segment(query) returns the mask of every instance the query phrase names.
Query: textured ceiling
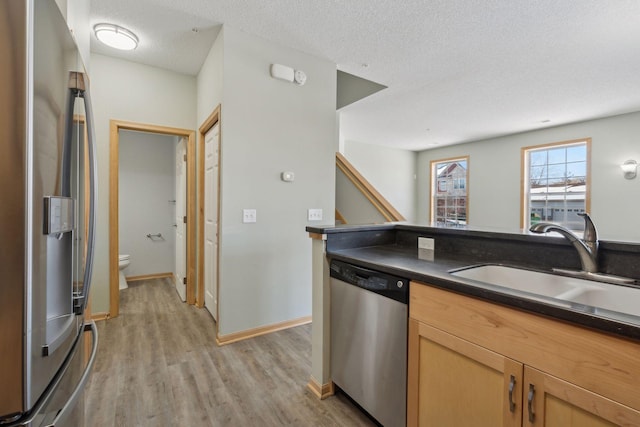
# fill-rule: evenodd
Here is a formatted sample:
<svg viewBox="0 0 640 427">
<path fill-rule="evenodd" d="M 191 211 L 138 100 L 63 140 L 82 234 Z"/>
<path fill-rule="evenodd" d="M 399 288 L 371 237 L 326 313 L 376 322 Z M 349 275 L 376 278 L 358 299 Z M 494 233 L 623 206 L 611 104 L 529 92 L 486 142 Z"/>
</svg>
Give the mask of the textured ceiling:
<svg viewBox="0 0 640 427">
<path fill-rule="evenodd" d="M 137 33 L 142 43 L 135 51 L 121 54 L 102 46 L 92 37 L 92 51 L 196 75 L 222 24 L 333 61 L 339 69 L 384 85 L 389 88 L 341 109 L 341 134 L 344 139 L 415 150 L 424 149 L 640 110 L 640 0 L 628 0 L 266 0 L 91 0 L 91 24 L 107 21 L 127 27 Z"/>
</svg>

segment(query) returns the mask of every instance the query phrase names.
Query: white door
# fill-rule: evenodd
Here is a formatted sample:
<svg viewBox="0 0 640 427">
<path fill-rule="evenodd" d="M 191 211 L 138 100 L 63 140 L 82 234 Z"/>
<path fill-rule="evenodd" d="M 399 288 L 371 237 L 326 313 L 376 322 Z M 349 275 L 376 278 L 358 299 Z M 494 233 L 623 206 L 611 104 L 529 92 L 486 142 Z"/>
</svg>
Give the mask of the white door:
<svg viewBox="0 0 640 427">
<path fill-rule="evenodd" d="M 184 283 L 186 276 L 186 236 L 184 218 L 186 215 L 186 138 L 182 138 L 176 146 L 175 159 L 175 193 L 176 197 L 175 212 L 175 270 L 174 274 L 175 278 L 175 287 L 182 301 L 186 301 L 186 286 Z"/>
<path fill-rule="evenodd" d="M 205 306 L 217 322 L 217 306 L 218 302 L 217 298 L 218 244 L 218 197 L 219 185 L 218 181 L 219 155 L 219 124 L 215 124 L 205 135 L 205 205 L 205 221 L 204 276 Z"/>
</svg>

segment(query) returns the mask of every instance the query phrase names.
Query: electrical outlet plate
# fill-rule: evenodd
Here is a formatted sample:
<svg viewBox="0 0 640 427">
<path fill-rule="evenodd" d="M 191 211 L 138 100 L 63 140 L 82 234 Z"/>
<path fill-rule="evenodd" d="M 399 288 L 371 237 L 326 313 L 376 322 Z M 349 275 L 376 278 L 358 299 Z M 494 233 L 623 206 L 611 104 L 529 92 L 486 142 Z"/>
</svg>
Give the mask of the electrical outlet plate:
<svg viewBox="0 0 640 427">
<path fill-rule="evenodd" d="M 432 238 L 418 237 L 418 249 L 434 250 L 435 248 L 435 240 Z"/>
<path fill-rule="evenodd" d="M 255 223 L 257 220 L 257 216 L 256 209 L 243 209 L 243 223 Z"/>
<path fill-rule="evenodd" d="M 308 209 L 308 221 L 321 221 L 323 218 L 323 210 L 321 209 Z"/>
</svg>

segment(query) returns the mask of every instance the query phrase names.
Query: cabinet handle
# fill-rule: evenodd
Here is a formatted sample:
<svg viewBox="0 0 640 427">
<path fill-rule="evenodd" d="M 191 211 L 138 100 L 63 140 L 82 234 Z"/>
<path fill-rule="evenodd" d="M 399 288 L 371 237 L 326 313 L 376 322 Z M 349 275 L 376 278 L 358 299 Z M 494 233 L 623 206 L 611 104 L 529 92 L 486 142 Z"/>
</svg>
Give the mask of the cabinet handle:
<svg viewBox="0 0 640 427">
<path fill-rule="evenodd" d="M 535 419 L 535 413 L 533 407 L 533 401 L 535 393 L 535 388 L 533 384 L 530 384 L 529 386 L 528 399 L 527 397 L 528 407 L 528 418 L 530 423 L 533 423 Z"/>
<path fill-rule="evenodd" d="M 514 413 L 515 411 L 516 405 L 513 399 L 513 394 L 516 382 L 516 379 L 514 375 L 510 375 L 509 392 L 509 408 L 510 412 Z"/>
</svg>

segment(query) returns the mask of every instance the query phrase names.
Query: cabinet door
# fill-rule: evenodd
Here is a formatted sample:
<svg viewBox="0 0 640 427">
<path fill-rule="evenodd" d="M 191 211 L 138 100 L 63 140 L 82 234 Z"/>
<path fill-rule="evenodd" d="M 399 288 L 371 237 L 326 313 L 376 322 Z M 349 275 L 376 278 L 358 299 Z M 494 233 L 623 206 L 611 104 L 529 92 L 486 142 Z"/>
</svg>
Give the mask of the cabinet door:
<svg viewBox="0 0 640 427">
<path fill-rule="evenodd" d="M 523 414 L 524 426 L 569 427 L 640 426 L 640 412 L 621 404 L 525 365 L 524 383 L 525 387 L 524 392 L 525 409 Z"/>
<path fill-rule="evenodd" d="M 408 414 L 408 426 L 470 426 L 479 427 L 520 426 L 522 419 L 522 387 L 523 365 L 508 358 L 412 319 L 409 324 Z"/>
</svg>

